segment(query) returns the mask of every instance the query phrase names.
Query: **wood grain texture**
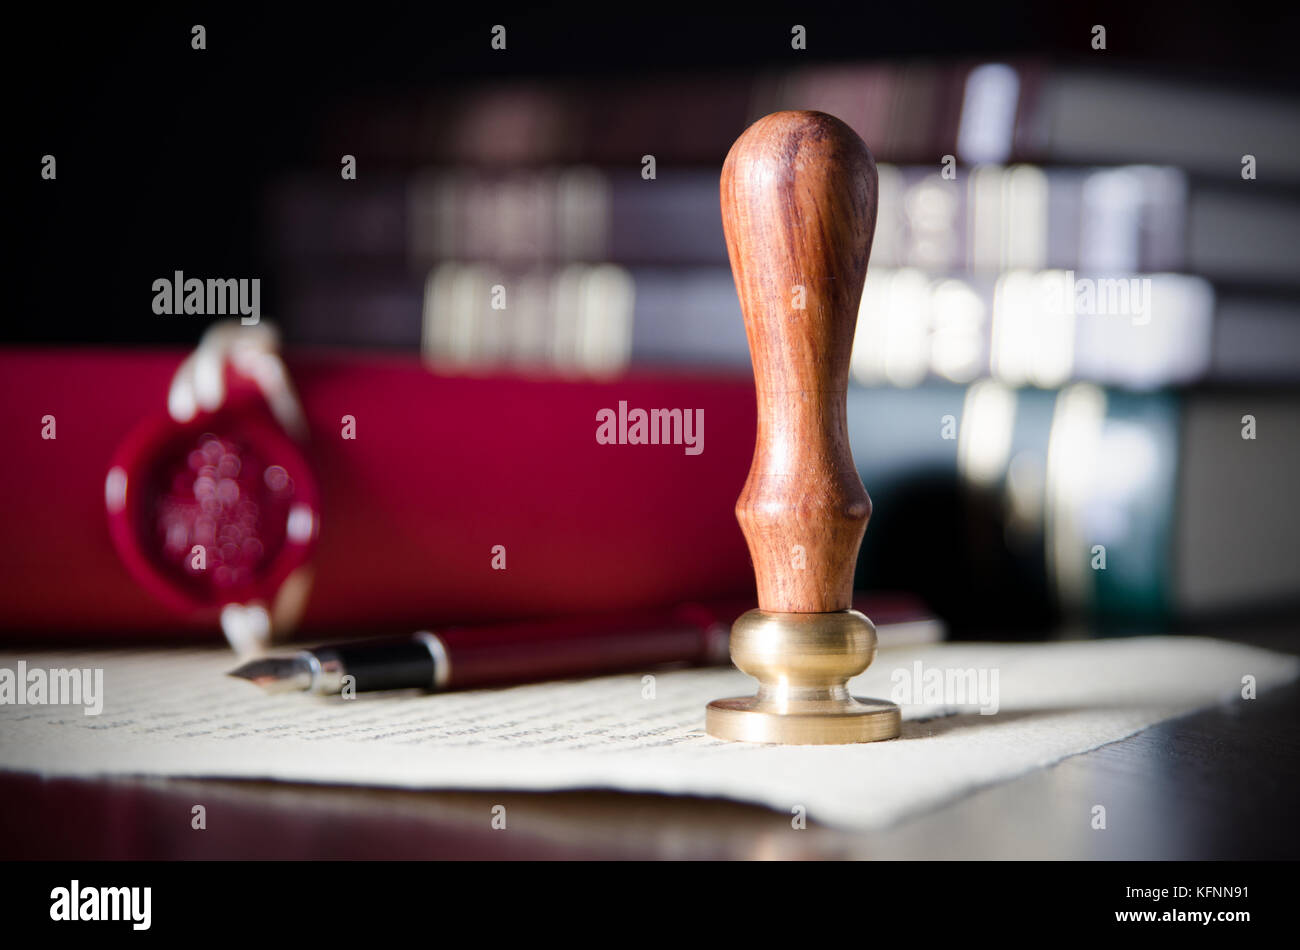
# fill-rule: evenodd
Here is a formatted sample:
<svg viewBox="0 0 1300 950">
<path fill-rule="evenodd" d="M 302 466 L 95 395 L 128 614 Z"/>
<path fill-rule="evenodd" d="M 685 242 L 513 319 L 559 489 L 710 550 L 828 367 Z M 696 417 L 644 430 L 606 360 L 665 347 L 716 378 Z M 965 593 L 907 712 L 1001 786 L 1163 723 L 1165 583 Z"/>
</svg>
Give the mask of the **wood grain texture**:
<svg viewBox="0 0 1300 950">
<path fill-rule="evenodd" d="M 845 401 L 854 331 L 876 219 L 877 175 L 874 161 L 864 142 L 843 122 L 822 112 L 776 112 L 752 124 L 731 147 L 721 175 L 721 209 L 728 251 L 745 320 L 757 391 L 758 431 L 752 466 L 735 509 L 754 563 L 760 608 L 775 612 L 824 612 L 850 608 L 855 560 L 872 507 L 852 459 L 846 424 Z"/>
</svg>

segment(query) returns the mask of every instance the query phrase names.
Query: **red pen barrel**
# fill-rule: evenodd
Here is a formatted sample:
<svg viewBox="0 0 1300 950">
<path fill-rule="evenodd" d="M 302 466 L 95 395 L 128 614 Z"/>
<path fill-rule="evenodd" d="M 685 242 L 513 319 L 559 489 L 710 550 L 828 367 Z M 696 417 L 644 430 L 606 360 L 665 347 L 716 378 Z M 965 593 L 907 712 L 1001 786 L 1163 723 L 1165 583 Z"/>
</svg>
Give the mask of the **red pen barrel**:
<svg viewBox="0 0 1300 950">
<path fill-rule="evenodd" d="M 638 671 L 669 665 L 700 665 L 725 659 L 730 618 L 703 608 L 688 608 L 672 612 L 620 614 L 561 620 L 498 625 L 487 628 L 459 628 L 436 632 L 447 652 L 450 670 L 447 688 L 458 689 Z"/>
</svg>

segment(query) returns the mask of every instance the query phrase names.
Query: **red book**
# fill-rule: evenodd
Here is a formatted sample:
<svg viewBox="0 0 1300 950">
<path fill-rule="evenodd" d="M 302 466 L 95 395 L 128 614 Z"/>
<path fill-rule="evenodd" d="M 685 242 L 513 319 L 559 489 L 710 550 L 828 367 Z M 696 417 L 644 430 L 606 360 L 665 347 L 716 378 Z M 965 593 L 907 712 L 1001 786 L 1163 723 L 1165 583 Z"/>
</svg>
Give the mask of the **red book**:
<svg viewBox="0 0 1300 950">
<path fill-rule="evenodd" d="M 172 483 L 188 492 L 193 474 L 235 464 L 195 434 L 210 427 L 226 447 L 244 445 L 244 470 L 230 491 L 261 492 L 239 532 L 234 515 L 211 530 L 232 590 L 247 592 L 303 566 L 312 576 L 297 631 L 305 636 L 392 626 L 476 622 L 665 606 L 702 599 L 753 596 L 753 571 L 732 509 L 752 456 L 755 434 L 754 386 L 747 374 L 728 377 L 639 372 L 607 380 L 438 375 L 413 358 L 292 352 L 285 357 L 306 414 L 311 437 L 299 448 L 264 437 L 270 417 L 255 401 L 232 395 L 228 409 L 177 434 L 165 414 L 167 387 L 185 352 L 25 349 L 0 352 L 0 414 L 8 448 L 0 485 L 7 507 L 0 553 L 0 633 L 9 638 L 112 639 L 217 638 L 221 591 L 182 572 L 196 510 L 165 497 Z M 597 437 L 602 409 L 619 416 L 622 411 L 668 409 L 702 412 L 702 452 L 677 444 L 601 444 Z M 114 466 L 126 471 L 130 498 L 144 497 L 145 526 L 110 529 Z M 311 537 L 288 554 L 285 537 L 259 534 L 270 521 L 309 499 Z M 276 499 L 270 472 L 278 454 L 302 472 L 290 503 Z M 344 439 L 344 416 L 355 419 L 355 438 Z M 245 560 L 253 574 L 232 582 Z M 167 555 L 175 529 L 181 546 Z"/>
</svg>

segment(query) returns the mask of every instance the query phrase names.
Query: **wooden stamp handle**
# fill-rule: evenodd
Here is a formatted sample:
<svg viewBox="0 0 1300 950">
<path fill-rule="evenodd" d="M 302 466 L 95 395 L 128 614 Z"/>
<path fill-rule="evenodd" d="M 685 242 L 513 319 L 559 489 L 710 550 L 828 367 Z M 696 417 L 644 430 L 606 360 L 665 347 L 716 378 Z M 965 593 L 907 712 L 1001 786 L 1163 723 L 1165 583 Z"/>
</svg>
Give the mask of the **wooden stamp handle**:
<svg viewBox="0 0 1300 950">
<path fill-rule="evenodd" d="M 721 176 L 721 209 L 728 251 L 744 316 L 757 390 L 758 426 L 753 463 L 735 510 L 754 562 L 760 609 L 771 612 L 824 612 L 850 609 L 855 563 L 872 506 L 850 454 L 845 407 L 850 355 L 877 212 L 877 174 L 873 158 L 863 141 L 842 121 L 819 112 L 789 111 L 765 116 L 744 132 L 729 151 Z"/>
</svg>

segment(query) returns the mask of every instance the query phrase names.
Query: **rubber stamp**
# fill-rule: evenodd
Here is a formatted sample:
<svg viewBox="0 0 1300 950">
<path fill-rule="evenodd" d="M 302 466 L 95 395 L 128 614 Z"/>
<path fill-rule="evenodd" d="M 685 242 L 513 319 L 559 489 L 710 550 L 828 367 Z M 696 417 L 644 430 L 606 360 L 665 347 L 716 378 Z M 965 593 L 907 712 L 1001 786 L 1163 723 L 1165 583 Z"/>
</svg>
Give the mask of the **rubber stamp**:
<svg viewBox="0 0 1300 950">
<path fill-rule="evenodd" d="M 755 377 L 758 420 L 754 458 L 735 510 L 753 560 L 759 604 L 732 625 L 730 651 L 735 666 L 759 680 L 756 696 L 713 701 L 706 709 L 706 732 L 721 739 L 788 744 L 836 744 L 896 738 L 901 714 L 893 703 L 851 697 L 845 684 L 874 660 L 877 636 L 871 620 L 851 608 L 855 561 L 872 507 L 852 458 L 846 423 L 846 396 L 851 349 L 876 218 L 877 176 L 874 160 L 864 142 L 843 121 L 819 112 L 778 112 L 756 121 L 734 143 L 721 170 L 721 209 L 728 252 L 742 308 Z"/>
</svg>

